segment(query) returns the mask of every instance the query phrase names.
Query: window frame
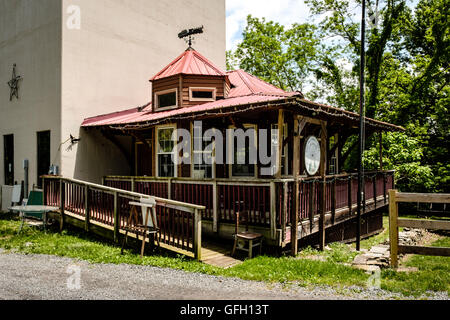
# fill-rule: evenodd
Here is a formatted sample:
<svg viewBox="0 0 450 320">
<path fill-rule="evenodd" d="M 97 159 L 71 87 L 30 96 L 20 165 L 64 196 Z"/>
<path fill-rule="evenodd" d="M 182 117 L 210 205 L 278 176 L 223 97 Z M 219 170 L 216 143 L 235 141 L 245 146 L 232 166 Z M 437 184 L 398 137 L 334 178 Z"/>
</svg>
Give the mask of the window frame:
<svg viewBox="0 0 450 320">
<path fill-rule="evenodd" d="M 154 137 L 155 145 L 155 161 L 156 169 L 155 176 L 158 178 L 177 178 L 178 176 L 178 164 L 173 163 L 174 171 L 173 177 L 161 177 L 159 173 L 159 155 L 162 154 L 173 154 L 173 151 L 169 153 L 166 152 L 162 153 L 159 152 L 160 148 L 160 145 L 158 140 L 159 136 L 159 132 L 160 130 L 169 129 L 174 129 L 175 135 L 176 133 L 177 128 L 176 124 L 165 124 L 167 125 L 163 125 L 157 126 L 155 128 L 155 139 Z M 174 140 L 174 146 L 176 146 L 178 142 Z"/>
<path fill-rule="evenodd" d="M 229 176 L 230 178 L 245 179 L 245 178 L 256 179 L 258 178 L 258 160 L 257 163 L 253 164 L 254 168 L 254 175 L 252 176 L 233 175 L 233 164 L 228 164 L 229 168 Z M 244 129 L 248 129 L 252 128 L 254 129 L 255 139 L 254 138 L 256 151 L 259 152 L 258 147 L 258 139 L 259 133 L 257 124 L 251 124 L 247 123 L 242 125 Z M 227 136 L 228 151 L 229 150 L 231 150 L 231 146 L 228 144 L 234 144 L 234 137 L 232 136 Z M 231 125 L 227 128 L 232 129 L 237 129 L 237 127 L 233 125 Z M 227 157 L 232 157 L 233 161 L 235 156 L 233 153 L 232 155 L 228 154 L 227 153 Z M 232 149 L 236 152 L 235 148 Z M 249 166 L 251 165 L 250 163 Z"/>
<path fill-rule="evenodd" d="M 194 142 L 195 144 L 194 137 L 194 123 L 191 123 L 191 173 L 191 178 L 195 179 L 194 174 L 194 172 L 199 170 L 195 170 L 194 155 L 194 153 L 199 153 L 203 154 L 207 152 L 203 151 L 205 150 L 199 151 L 194 150 Z M 213 162 L 210 166 L 211 166 L 211 171 L 212 177 L 204 178 L 201 179 L 216 179 L 216 156 L 215 158 L 216 147 L 215 142 L 212 142 L 214 147 L 212 151 L 211 152 L 211 157 Z M 202 146 L 203 144 L 203 136 L 205 131 L 203 131 L 202 134 Z M 219 130 L 220 129 L 214 128 L 211 129 L 215 130 Z M 209 165 L 208 164 L 204 164 L 202 165 L 209 166 Z"/>
<path fill-rule="evenodd" d="M 173 89 L 169 89 L 155 92 L 155 111 L 162 111 L 174 109 L 178 108 L 178 89 L 176 88 L 171 88 Z M 176 101 L 175 105 L 163 107 L 159 107 L 159 96 L 171 93 L 172 93 L 175 92 L 176 97 Z"/>
<path fill-rule="evenodd" d="M 218 88 L 212 87 L 189 87 L 189 101 L 198 102 L 198 101 L 209 102 L 216 101 L 217 89 Z M 194 91 L 211 92 L 212 92 L 212 98 L 195 98 L 193 97 L 193 93 Z"/>
<path fill-rule="evenodd" d="M 282 176 L 285 177 L 289 176 L 289 141 L 282 149 L 282 153 L 281 157 L 283 162 L 282 165 Z M 283 141 L 288 138 L 289 134 L 289 126 L 287 122 L 283 123 Z M 278 135 L 278 123 L 274 123 L 272 124 L 271 125 L 271 130 L 277 130 L 277 137 Z M 278 139 L 276 145 L 277 147 L 277 151 L 276 151 L 278 154 Z M 271 133 L 271 141 L 273 137 Z"/>
</svg>

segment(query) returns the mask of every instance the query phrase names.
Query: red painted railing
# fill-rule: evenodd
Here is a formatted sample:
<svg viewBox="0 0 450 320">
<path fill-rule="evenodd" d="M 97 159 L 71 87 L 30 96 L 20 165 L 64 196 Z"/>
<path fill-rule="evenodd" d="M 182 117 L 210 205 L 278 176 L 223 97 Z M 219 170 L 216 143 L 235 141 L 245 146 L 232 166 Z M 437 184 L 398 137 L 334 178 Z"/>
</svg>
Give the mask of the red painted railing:
<svg viewBox="0 0 450 320">
<path fill-rule="evenodd" d="M 358 176 L 355 174 L 344 175 L 328 176 L 325 180 L 325 212 L 334 214 L 338 210 L 353 208 L 357 203 Z M 299 206 L 298 217 L 299 221 L 310 219 L 320 214 L 320 200 L 323 184 L 323 179 L 317 178 L 301 178 L 299 181 L 299 196 L 298 200 Z M 388 203 L 386 198 L 388 190 L 394 188 L 394 181 L 393 176 L 394 172 L 389 171 L 383 172 L 367 173 L 364 177 L 363 191 L 366 205 L 373 203 L 377 204 L 377 198 L 384 196 L 384 204 Z M 277 220 L 280 225 L 283 225 L 283 217 L 286 217 L 286 225 L 290 224 L 292 215 L 294 208 L 289 204 L 292 202 L 294 181 L 282 184 L 278 184 L 278 213 Z M 283 198 L 287 197 L 287 201 Z"/>
<path fill-rule="evenodd" d="M 269 226 L 271 222 L 270 213 L 270 181 L 229 181 L 222 179 L 214 180 L 174 179 L 162 179 L 142 177 L 105 177 L 104 184 L 109 187 L 118 186 L 123 186 L 124 190 L 133 191 L 149 195 L 168 198 L 178 201 L 200 205 L 205 207 L 202 218 L 206 220 L 214 220 L 214 212 L 216 211 L 218 223 L 223 222 L 235 223 L 236 211 L 243 210 L 249 211 L 249 218 L 252 224 Z"/>
<path fill-rule="evenodd" d="M 122 185 L 132 191 L 136 190 L 141 193 L 162 196 L 175 200 L 204 206 L 203 219 L 213 221 L 215 226 L 221 223 L 235 223 L 236 212 L 245 210 L 249 212 L 250 225 L 269 227 L 274 231 L 277 227 L 282 229 L 290 225 L 294 210 L 293 205 L 293 199 L 294 179 L 280 179 L 266 180 L 260 179 L 248 180 L 214 179 L 199 180 L 184 178 L 175 178 L 167 179 L 148 177 L 111 177 L 104 178 L 104 184 L 108 186 Z M 356 174 L 346 174 L 326 177 L 325 195 L 325 212 L 334 214 L 340 210 L 348 210 L 349 206 L 354 210 L 357 203 L 357 196 L 358 180 Z M 302 177 L 299 181 L 299 190 L 298 199 L 299 209 L 297 213 L 299 221 L 306 220 L 312 221 L 321 211 L 320 204 L 323 180 L 317 177 L 306 178 Z M 387 195 L 388 190 L 393 188 L 393 172 L 389 171 L 366 173 L 363 186 L 366 203 L 372 203 L 376 197 Z"/>
<path fill-rule="evenodd" d="M 57 177 L 47 176 L 43 178 L 44 204 L 59 207 L 63 214 L 69 213 L 85 221 L 86 226 L 94 222 L 113 227 L 115 240 L 118 240 L 120 231 L 127 227 L 131 207 L 129 201 L 140 201 L 142 197 L 149 198 L 146 194 L 131 192 L 124 189 L 120 189 L 93 184 L 81 181 Z M 156 210 L 158 225 L 161 231 L 157 236 L 160 242 L 165 244 L 192 252 L 200 260 L 201 249 L 201 215 L 205 207 L 189 203 L 166 199 L 159 197 L 154 197 L 156 201 Z M 120 186 L 126 188 L 131 187 L 131 184 L 114 181 L 111 185 Z M 143 225 L 143 220 L 138 222 Z M 145 184 L 141 184 L 144 189 Z"/>
</svg>

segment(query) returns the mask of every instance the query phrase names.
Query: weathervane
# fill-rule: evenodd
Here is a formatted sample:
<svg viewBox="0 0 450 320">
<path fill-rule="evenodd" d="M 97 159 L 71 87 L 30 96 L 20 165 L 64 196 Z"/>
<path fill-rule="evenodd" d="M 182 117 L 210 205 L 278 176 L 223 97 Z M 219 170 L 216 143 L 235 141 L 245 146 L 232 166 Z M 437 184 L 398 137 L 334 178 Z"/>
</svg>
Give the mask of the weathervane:
<svg viewBox="0 0 450 320">
<path fill-rule="evenodd" d="M 22 81 L 22 77 L 20 76 L 16 76 L 16 64 L 14 64 L 13 67 L 12 78 L 8 83 L 9 86 L 11 90 L 10 95 L 10 101 L 12 101 L 13 96 L 16 96 L 17 99 L 19 99 L 18 91 L 19 89 L 18 84 L 21 79 Z"/>
<path fill-rule="evenodd" d="M 188 37 L 189 38 L 184 40 L 188 43 L 190 49 L 192 47 L 192 43 L 193 39 L 192 36 L 196 34 L 201 34 L 204 32 L 203 29 L 204 27 L 202 26 L 200 27 L 187 30 L 183 30 L 183 31 L 179 33 L 178 37 L 181 39 Z"/>
</svg>

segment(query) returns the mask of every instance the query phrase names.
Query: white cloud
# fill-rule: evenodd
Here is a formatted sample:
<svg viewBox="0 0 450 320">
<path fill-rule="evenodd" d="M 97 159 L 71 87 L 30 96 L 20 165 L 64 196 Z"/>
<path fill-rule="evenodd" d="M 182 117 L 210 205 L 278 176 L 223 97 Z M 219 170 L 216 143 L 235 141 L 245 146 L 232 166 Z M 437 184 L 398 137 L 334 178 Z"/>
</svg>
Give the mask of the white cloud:
<svg viewBox="0 0 450 320">
<path fill-rule="evenodd" d="M 246 25 L 246 19 L 249 14 L 255 17 L 262 18 L 264 17 L 268 21 L 272 20 L 286 26 L 289 26 L 296 22 L 299 23 L 305 23 L 310 16 L 309 10 L 303 0 L 280 0 L 276 1 L 272 0 L 226 0 L 227 14 L 227 50 L 233 49 L 234 50 L 237 44 L 242 38 L 242 32 Z"/>
</svg>

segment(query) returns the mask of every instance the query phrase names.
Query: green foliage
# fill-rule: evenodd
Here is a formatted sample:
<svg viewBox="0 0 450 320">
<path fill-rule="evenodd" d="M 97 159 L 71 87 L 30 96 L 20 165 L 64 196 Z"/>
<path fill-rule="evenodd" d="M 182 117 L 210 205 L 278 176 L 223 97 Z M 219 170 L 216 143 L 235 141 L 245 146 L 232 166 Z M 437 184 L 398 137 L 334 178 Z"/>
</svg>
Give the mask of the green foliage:
<svg viewBox="0 0 450 320">
<path fill-rule="evenodd" d="M 383 140 L 385 168 L 397 170 L 398 186 L 403 191 L 438 192 L 450 192 L 450 168 L 448 157 L 450 146 L 449 109 L 450 101 L 450 61 L 449 10 L 448 0 L 419 0 L 415 8 L 410 9 L 404 0 L 377 1 L 380 19 L 376 25 L 368 25 L 367 32 L 366 73 L 366 116 L 406 127 L 406 134 L 387 134 Z M 360 34 L 359 8 L 354 8 L 354 3 L 347 0 L 306 0 L 311 12 L 322 20 L 315 24 L 294 24 L 289 30 L 275 22 L 249 17 L 242 42 L 234 53 L 229 53 L 227 57 L 230 65 L 238 66 L 284 89 L 292 90 L 310 88 L 304 95 L 310 99 L 357 112 L 359 103 Z M 378 160 L 377 140 L 367 137 L 364 163 L 367 169 L 377 169 L 376 164 Z M 356 163 L 357 151 L 351 153 L 345 165 L 346 170 L 351 170 Z M 354 139 L 349 139 L 344 150 L 354 143 Z M 373 1 L 368 1 L 369 7 L 376 5 Z"/>
<path fill-rule="evenodd" d="M 304 24 L 294 24 L 291 28 L 287 29 L 278 23 L 270 21 L 266 22 L 264 18 L 260 19 L 247 16 L 247 26 L 243 32 L 244 40 L 238 46 L 234 53 L 227 53 L 228 67 L 236 66 L 239 61 L 239 67 L 257 76 L 266 81 L 283 89 L 293 91 L 298 90 L 302 90 L 302 85 L 313 66 L 309 62 L 314 61 L 318 48 L 319 41 L 315 33 L 316 27 L 312 25 Z"/>
<path fill-rule="evenodd" d="M 434 184 L 434 176 L 430 166 L 422 165 L 423 159 L 423 150 L 417 138 L 410 137 L 404 133 L 388 133 L 383 136 L 382 145 L 385 150 L 383 153 L 383 168 L 389 170 L 396 170 L 396 174 L 395 179 L 397 187 L 400 191 L 421 192 L 432 191 Z M 379 146 L 376 144 L 365 151 L 363 159 L 364 163 L 364 167 L 368 170 L 376 170 L 379 165 Z"/>
</svg>

